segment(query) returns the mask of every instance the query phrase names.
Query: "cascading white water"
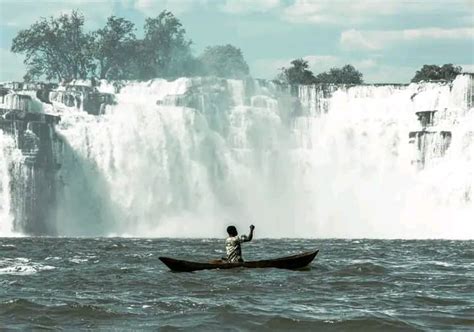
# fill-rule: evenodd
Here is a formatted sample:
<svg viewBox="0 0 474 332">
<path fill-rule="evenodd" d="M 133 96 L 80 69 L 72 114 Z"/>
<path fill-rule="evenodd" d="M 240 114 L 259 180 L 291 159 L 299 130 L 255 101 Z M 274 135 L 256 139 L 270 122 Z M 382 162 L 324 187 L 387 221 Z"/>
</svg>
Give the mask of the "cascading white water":
<svg viewBox="0 0 474 332">
<path fill-rule="evenodd" d="M 229 85 L 233 93 L 235 107 L 230 114 L 224 114 L 230 124 L 228 139 L 211 129 L 206 116 L 197 110 L 183 107 L 157 106 L 155 102 L 184 94 L 190 84 L 190 80 L 180 80 L 170 83 L 163 80 L 157 80 L 150 83 L 137 83 L 126 86 L 117 97 L 118 105 L 99 118 L 82 113 L 64 113 L 59 130 L 66 142 L 61 173 L 64 184 L 59 205 L 58 231 L 62 234 L 120 234 L 174 236 L 200 236 L 221 235 L 223 224 L 230 222 L 238 223 L 244 216 L 246 224 L 249 217 L 256 215 L 250 211 L 256 200 L 246 203 L 258 190 L 259 174 L 253 172 L 254 163 L 265 157 L 260 151 L 260 145 L 268 144 L 267 140 L 271 140 L 274 129 L 270 119 L 278 125 L 279 119 L 276 113 L 243 106 L 242 82 L 231 81 Z M 213 125 L 218 128 L 226 125 L 224 118 L 221 122 Z M 250 135 L 245 134 L 248 129 L 255 131 Z M 252 124 L 260 127 L 249 128 Z"/>
<path fill-rule="evenodd" d="M 118 104 L 108 107 L 104 115 L 95 116 L 70 108 L 61 110 L 62 119 L 57 129 L 64 141 L 59 182 L 55 227 L 60 235 L 190 236 L 223 236 L 226 225 L 233 223 L 245 232 L 249 223 L 254 223 L 261 237 L 474 238 L 474 182 L 474 127 L 472 103 L 472 77 L 463 74 L 451 84 L 428 83 L 405 86 L 367 86 L 345 87 L 298 87 L 302 110 L 295 110 L 295 99 L 272 83 L 253 82 L 253 94 L 241 81 L 229 80 L 180 79 L 173 81 L 128 82 L 116 96 Z M 414 144 L 410 144 L 409 133 L 416 130 L 420 136 L 425 134 L 417 120 L 416 112 L 436 110 L 431 134 L 423 136 L 423 167 L 416 163 L 421 158 Z M 452 137 L 448 148 L 440 135 L 441 131 L 449 132 Z M 111 92 L 115 89 L 103 83 L 101 88 Z"/>
<path fill-rule="evenodd" d="M 12 173 L 17 172 L 17 167 L 22 158 L 21 151 L 17 149 L 13 138 L 7 135 L 0 130 L 0 236 L 15 236 L 20 235 L 14 231 L 14 227 L 13 223 L 14 219 L 12 213 L 13 210 L 12 205 L 12 199 L 10 191 L 12 179 Z"/>
<path fill-rule="evenodd" d="M 317 116 L 298 118 L 296 126 L 303 154 L 308 166 L 310 176 L 306 176 L 310 202 L 314 202 L 313 209 L 307 218 L 315 221 L 317 231 L 337 237 L 456 238 L 474 238 L 472 193 L 473 189 L 473 144 L 471 135 L 473 131 L 472 110 L 468 111 L 465 98 L 458 98 L 470 88 L 465 77 L 460 77 L 451 90 L 449 85 L 430 83 L 405 87 L 389 86 L 372 87 L 362 86 L 337 90 L 328 102 L 327 113 Z M 446 156 L 437 160 L 430 155 L 436 156 L 437 142 L 430 143 L 425 170 L 418 171 L 410 164 L 414 157 L 414 148 L 408 144 L 407 138 L 410 130 L 420 130 L 414 112 L 438 109 L 438 114 L 434 129 L 452 130 L 453 140 Z M 464 140 L 464 149 L 458 148 Z"/>
</svg>

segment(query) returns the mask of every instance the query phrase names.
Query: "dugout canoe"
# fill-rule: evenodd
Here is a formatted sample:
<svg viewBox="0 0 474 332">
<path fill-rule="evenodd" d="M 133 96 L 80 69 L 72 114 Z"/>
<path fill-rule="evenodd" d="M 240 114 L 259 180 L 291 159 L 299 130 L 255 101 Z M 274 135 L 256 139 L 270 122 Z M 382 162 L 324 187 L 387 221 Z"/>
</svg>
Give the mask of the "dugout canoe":
<svg viewBox="0 0 474 332">
<path fill-rule="evenodd" d="M 207 262 L 195 262 L 165 257 L 159 257 L 160 260 L 169 268 L 173 271 L 180 272 L 189 272 L 201 270 L 218 269 L 228 269 L 241 267 L 246 268 L 269 268 L 292 269 L 299 269 L 308 266 L 319 252 L 319 250 L 316 250 L 295 255 L 273 259 L 254 261 L 249 261 L 234 263 L 228 263 L 224 261 L 218 260 Z"/>
</svg>

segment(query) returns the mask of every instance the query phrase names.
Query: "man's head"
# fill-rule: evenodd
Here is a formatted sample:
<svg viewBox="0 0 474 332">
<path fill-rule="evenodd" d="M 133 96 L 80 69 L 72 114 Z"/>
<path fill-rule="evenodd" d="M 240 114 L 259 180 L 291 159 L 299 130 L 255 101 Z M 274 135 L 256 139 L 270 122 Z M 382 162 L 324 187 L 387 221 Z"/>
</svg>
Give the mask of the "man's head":
<svg viewBox="0 0 474 332">
<path fill-rule="evenodd" d="M 227 232 L 229 235 L 230 236 L 237 236 L 238 234 L 237 230 L 235 226 L 232 225 L 227 227 Z"/>
</svg>

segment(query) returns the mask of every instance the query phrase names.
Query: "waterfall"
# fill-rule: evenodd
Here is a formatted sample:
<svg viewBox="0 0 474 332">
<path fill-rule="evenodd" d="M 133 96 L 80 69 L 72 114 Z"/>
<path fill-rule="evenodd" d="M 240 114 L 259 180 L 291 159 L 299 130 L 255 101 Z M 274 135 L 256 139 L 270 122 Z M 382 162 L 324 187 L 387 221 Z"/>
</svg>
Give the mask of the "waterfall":
<svg viewBox="0 0 474 332">
<path fill-rule="evenodd" d="M 95 117 L 84 113 L 64 114 L 58 130 L 66 142 L 61 173 L 64 182 L 62 200 L 59 204 L 61 222 L 57 226 L 62 234 L 114 234 L 180 236 L 198 236 L 220 235 L 224 223 L 249 223 L 256 212 L 248 211 L 256 203 L 248 200 L 258 191 L 259 177 L 257 163 L 267 158 L 266 145 L 273 144 L 280 119 L 274 111 L 243 105 L 243 84 L 238 81 L 222 81 L 229 86 L 218 86 L 208 96 L 198 90 L 198 109 L 182 106 L 168 106 L 172 103 L 179 104 L 179 99 L 194 82 L 182 79 L 174 82 L 159 80 L 147 83 L 134 83 L 126 85 L 117 96 L 118 105 L 108 109 L 103 117 Z M 213 98 L 222 89 L 228 89 L 225 95 L 216 101 L 206 103 L 205 99 Z M 223 110 L 217 107 L 220 101 L 223 105 Z M 185 97 L 192 102 L 195 96 Z"/>
<path fill-rule="evenodd" d="M 11 188 L 13 184 L 13 176 L 18 170 L 18 165 L 23 158 L 20 151 L 16 147 L 14 140 L 11 136 L 8 136 L 0 130 L 0 236 L 15 236 L 19 234 L 14 229 L 14 218 L 12 214 L 14 209 L 12 205 Z"/>
<path fill-rule="evenodd" d="M 57 106 L 59 98 L 52 105 L 62 118 L 55 130 L 63 142 L 60 148 L 56 208 L 49 221 L 58 234 L 72 236 L 198 236 L 203 237 L 224 236 L 227 224 L 235 224 L 243 233 L 252 222 L 261 237 L 474 238 L 474 173 L 474 137 L 473 80 L 470 75 L 460 75 L 453 83 L 425 83 L 405 85 L 317 86 L 286 87 L 270 82 L 251 80 L 242 81 L 213 78 L 181 78 L 171 82 L 159 79 L 146 82 L 101 83 L 99 90 L 115 94 L 115 105 L 108 105 L 101 115 L 88 114 L 83 108 Z M 3 135 L 0 144 L 0 209 L 2 225 L 8 225 L 10 199 L 8 195 L 9 167 L 4 156 L 14 145 Z"/>
<path fill-rule="evenodd" d="M 472 238 L 474 234 L 472 193 L 473 189 L 473 134 L 472 109 L 468 109 L 465 96 L 470 84 L 469 76 L 460 76 L 452 85 L 435 83 L 413 84 L 406 86 L 360 86 L 337 89 L 329 99 L 326 111 L 319 117 L 302 117 L 297 120 L 297 134 L 310 168 L 309 187 L 311 199 L 314 203 L 314 211 L 312 215 L 319 229 L 334 236 L 416 238 Z M 424 166 L 421 170 L 413 166 L 419 152 L 407 139 L 411 130 L 417 130 L 424 138 Z M 419 128 L 415 113 L 427 110 L 437 110 L 433 126 L 427 129 Z M 441 136 L 442 131 L 452 133 L 450 148 L 446 150 Z M 312 93 L 303 90 L 305 96 Z"/>
</svg>

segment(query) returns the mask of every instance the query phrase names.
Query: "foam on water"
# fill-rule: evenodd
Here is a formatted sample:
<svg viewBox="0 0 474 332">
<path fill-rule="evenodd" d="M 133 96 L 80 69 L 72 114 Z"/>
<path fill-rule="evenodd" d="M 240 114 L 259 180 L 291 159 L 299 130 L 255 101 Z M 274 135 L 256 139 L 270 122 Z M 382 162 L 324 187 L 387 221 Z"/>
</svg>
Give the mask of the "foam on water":
<svg viewBox="0 0 474 332">
<path fill-rule="evenodd" d="M 55 267 L 47 265 L 43 265 L 39 263 L 32 262 L 26 258 L 18 257 L 20 258 L 8 258 L 0 260 L 0 275 L 10 274 L 17 275 L 29 275 L 34 274 L 40 271 L 46 271 L 55 269 Z"/>
</svg>

